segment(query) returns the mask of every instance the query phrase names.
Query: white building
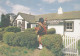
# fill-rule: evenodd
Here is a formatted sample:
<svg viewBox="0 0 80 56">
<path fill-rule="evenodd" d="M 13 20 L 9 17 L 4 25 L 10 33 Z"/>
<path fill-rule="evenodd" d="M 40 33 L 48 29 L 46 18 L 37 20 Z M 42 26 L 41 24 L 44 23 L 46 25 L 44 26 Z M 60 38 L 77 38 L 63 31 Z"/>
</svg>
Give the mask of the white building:
<svg viewBox="0 0 80 56">
<path fill-rule="evenodd" d="M 43 17 L 45 20 L 47 18 L 48 29 L 53 28 L 57 29 L 56 30 L 57 35 L 58 34 L 65 35 L 72 37 L 76 37 L 80 36 L 80 11 L 64 12 L 63 11 L 61 7 L 59 8 L 57 13 L 53 13 L 38 15 L 33 15 L 21 13 L 18 13 L 18 15 L 16 19 L 15 20 L 14 26 L 15 25 L 18 27 L 22 27 L 22 29 L 24 29 L 36 27 L 36 23 L 39 19 L 39 18 Z"/>
<path fill-rule="evenodd" d="M 36 27 L 35 16 L 33 15 L 22 13 L 18 13 L 18 14 L 13 24 L 13 26 L 15 26 L 20 27 L 22 31 L 28 28 L 31 28 Z"/>
<path fill-rule="evenodd" d="M 58 34 L 65 35 L 71 37 L 80 37 L 80 11 L 64 12 L 63 12 L 61 7 L 59 8 L 57 13 L 53 13 L 41 15 L 37 15 L 36 18 L 36 20 L 41 17 L 45 18 L 43 19 L 47 18 L 48 29 L 53 28 L 57 29 L 56 30 L 57 35 Z"/>
</svg>

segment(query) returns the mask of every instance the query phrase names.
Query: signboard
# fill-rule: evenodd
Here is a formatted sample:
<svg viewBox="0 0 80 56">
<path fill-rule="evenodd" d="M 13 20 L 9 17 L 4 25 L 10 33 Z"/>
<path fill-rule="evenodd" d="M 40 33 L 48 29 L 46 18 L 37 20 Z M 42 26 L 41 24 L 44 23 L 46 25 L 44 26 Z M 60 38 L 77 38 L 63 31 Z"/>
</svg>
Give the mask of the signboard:
<svg viewBox="0 0 80 56">
<path fill-rule="evenodd" d="M 50 20 L 46 22 L 48 23 L 46 24 L 51 25 L 62 25 L 63 24 L 63 20 Z"/>
</svg>

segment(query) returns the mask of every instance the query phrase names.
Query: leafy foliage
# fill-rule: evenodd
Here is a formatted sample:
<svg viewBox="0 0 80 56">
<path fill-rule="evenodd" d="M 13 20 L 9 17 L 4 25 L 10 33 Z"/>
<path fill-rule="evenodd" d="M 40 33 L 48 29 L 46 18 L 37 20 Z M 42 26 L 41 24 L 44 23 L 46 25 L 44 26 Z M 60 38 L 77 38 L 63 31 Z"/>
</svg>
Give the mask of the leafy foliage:
<svg viewBox="0 0 80 56">
<path fill-rule="evenodd" d="M 6 27 L 10 25 L 10 17 L 7 13 L 6 15 L 2 14 L 1 17 L 1 27 Z"/>
<path fill-rule="evenodd" d="M 1 26 L 1 21 L 0 23 L 0 28 Z"/>
<path fill-rule="evenodd" d="M 33 33 L 32 32 L 34 31 L 30 31 L 28 30 L 30 29 L 26 30 L 26 32 L 20 32 L 16 33 L 10 32 L 5 33 L 3 37 L 3 41 L 9 45 L 16 46 L 26 46 L 28 48 L 36 48 L 38 44 L 37 39 L 37 35 Z"/>
<path fill-rule="evenodd" d="M 3 40 L 3 34 L 6 32 L 0 32 L 0 40 Z"/>
<path fill-rule="evenodd" d="M 53 28 L 47 30 L 47 34 L 53 34 L 57 31 Z"/>
<path fill-rule="evenodd" d="M 50 34 L 47 34 L 49 35 L 44 35 L 42 39 L 42 41 L 43 45 L 44 45 L 50 50 L 57 56 L 62 56 L 61 48 L 62 49 L 63 48 L 61 35 L 57 34 L 52 34 L 54 35 Z"/>
<path fill-rule="evenodd" d="M 16 32 L 14 33 L 19 32 L 22 30 L 20 28 L 12 26 L 8 26 L 10 27 L 6 27 L 5 30 L 5 31 L 10 32 Z"/>
<path fill-rule="evenodd" d="M 26 56 L 27 52 L 28 53 L 33 51 L 26 49 L 28 48 L 22 47 L 16 47 L 18 46 L 15 47 L 4 44 L 2 44 L 4 45 L 0 47 L 0 56 Z"/>
<path fill-rule="evenodd" d="M 3 40 L 6 44 L 13 45 L 13 42 L 15 38 L 15 33 L 13 32 L 6 32 L 3 36 Z"/>
<path fill-rule="evenodd" d="M 35 29 L 33 28 L 29 28 L 24 31 L 24 32 L 33 34 L 37 34 L 35 32 Z"/>
<path fill-rule="evenodd" d="M 2 32 L 2 28 L 0 28 L 0 32 Z"/>
</svg>

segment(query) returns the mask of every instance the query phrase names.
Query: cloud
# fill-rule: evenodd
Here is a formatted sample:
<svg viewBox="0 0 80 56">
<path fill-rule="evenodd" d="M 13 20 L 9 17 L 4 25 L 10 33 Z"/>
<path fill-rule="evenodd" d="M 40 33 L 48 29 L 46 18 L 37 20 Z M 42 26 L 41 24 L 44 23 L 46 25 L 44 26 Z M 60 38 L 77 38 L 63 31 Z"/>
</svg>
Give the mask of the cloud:
<svg viewBox="0 0 80 56">
<path fill-rule="evenodd" d="M 73 0 L 58 0 L 59 3 L 62 3 L 71 1 Z"/>
<path fill-rule="evenodd" d="M 12 11 L 11 12 L 15 14 L 17 14 L 19 12 L 29 14 L 29 13 L 34 14 L 36 13 L 32 12 L 30 8 L 26 6 L 18 4 L 14 4 L 11 2 L 9 1 L 11 0 L 7 0 L 6 3 L 6 5 L 11 7 Z"/>
<path fill-rule="evenodd" d="M 7 12 L 4 8 L 0 7 L 0 22 L 1 20 L 1 16 L 2 14 L 6 14 Z"/>
<path fill-rule="evenodd" d="M 57 1 L 60 3 L 69 2 L 73 0 L 42 0 L 45 2 L 49 3 L 53 3 Z"/>
<path fill-rule="evenodd" d="M 43 8 L 40 8 L 39 11 L 42 12 L 43 10 Z"/>
<path fill-rule="evenodd" d="M 52 3 L 56 1 L 57 0 L 42 0 L 45 2 Z"/>
<path fill-rule="evenodd" d="M 49 9 L 53 11 L 57 9 Z"/>
<path fill-rule="evenodd" d="M 80 10 L 80 4 L 75 4 L 74 7 L 75 10 Z"/>
<path fill-rule="evenodd" d="M 42 6 L 42 4 L 37 4 L 37 6 Z"/>
<path fill-rule="evenodd" d="M 6 1 L 6 5 L 11 6 L 14 4 L 12 3 L 8 0 Z"/>
<path fill-rule="evenodd" d="M 24 5 L 15 4 L 17 5 L 13 5 L 12 8 L 12 13 L 18 14 L 16 13 L 20 12 L 25 13 L 30 13 L 31 12 L 29 7 L 23 6 Z"/>
<path fill-rule="evenodd" d="M 3 13 L 4 14 L 8 13 L 7 12 L 4 8 L 0 7 L 0 15 Z"/>
</svg>

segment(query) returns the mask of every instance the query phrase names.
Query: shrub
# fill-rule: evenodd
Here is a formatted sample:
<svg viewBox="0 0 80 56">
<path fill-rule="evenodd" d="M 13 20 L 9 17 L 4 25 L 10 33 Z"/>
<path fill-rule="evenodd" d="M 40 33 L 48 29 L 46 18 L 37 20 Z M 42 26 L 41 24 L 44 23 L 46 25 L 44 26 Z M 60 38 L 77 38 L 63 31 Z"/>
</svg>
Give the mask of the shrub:
<svg viewBox="0 0 80 56">
<path fill-rule="evenodd" d="M 57 34 L 52 34 L 54 35 L 49 34 L 48 35 L 44 35 L 42 39 L 42 41 L 43 45 L 44 45 L 50 50 L 57 56 L 62 56 L 61 48 L 62 49 L 63 48 L 62 39 L 61 35 Z"/>
<path fill-rule="evenodd" d="M 16 39 L 15 40 L 17 41 L 17 45 L 22 46 L 26 46 L 28 48 L 35 48 L 37 45 L 38 44 L 37 39 L 37 35 L 36 34 L 32 34 L 24 32 L 22 33 L 17 33 Z"/>
<path fill-rule="evenodd" d="M 12 32 L 8 32 L 4 34 L 4 38 L 3 38 L 5 43 L 6 43 L 13 46 L 26 46 L 28 48 L 36 48 L 38 46 L 37 35 L 33 33 L 29 33 L 31 32 L 27 30 L 26 32 L 20 32 L 16 33 Z M 33 32 L 33 31 L 32 30 L 32 32 Z"/>
<path fill-rule="evenodd" d="M 5 29 L 5 27 L 1 28 L 2 30 L 3 32 Z"/>
<path fill-rule="evenodd" d="M 0 40 L 3 40 L 3 34 L 6 32 L 3 31 L 1 32 L 0 33 Z"/>
<path fill-rule="evenodd" d="M 4 33 L 0 32 L 0 40 L 2 40 L 3 34 Z"/>
<path fill-rule="evenodd" d="M 14 32 L 6 32 L 3 36 L 3 41 L 9 45 L 13 45 L 13 42 L 16 36 Z"/>
<path fill-rule="evenodd" d="M 33 28 L 29 28 L 24 31 L 24 32 L 33 34 L 37 34 L 35 32 L 35 29 Z"/>
<path fill-rule="evenodd" d="M 22 30 L 20 28 L 12 26 L 8 26 L 10 27 L 6 27 L 5 30 L 5 31 L 10 32 L 16 32 L 14 33 L 19 32 Z"/>
<path fill-rule="evenodd" d="M 47 30 L 47 34 L 53 34 L 57 31 L 53 28 Z"/>
<path fill-rule="evenodd" d="M 2 32 L 2 28 L 0 28 L 0 32 Z"/>
<path fill-rule="evenodd" d="M 27 53 L 30 53 L 32 51 L 24 47 L 20 47 L 14 46 L 16 47 L 10 46 L 8 45 L 3 43 L 2 47 L 1 45 L 0 48 L 0 56 L 27 56 Z"/>
</svg>

